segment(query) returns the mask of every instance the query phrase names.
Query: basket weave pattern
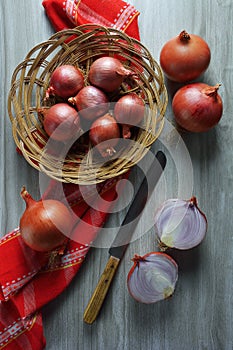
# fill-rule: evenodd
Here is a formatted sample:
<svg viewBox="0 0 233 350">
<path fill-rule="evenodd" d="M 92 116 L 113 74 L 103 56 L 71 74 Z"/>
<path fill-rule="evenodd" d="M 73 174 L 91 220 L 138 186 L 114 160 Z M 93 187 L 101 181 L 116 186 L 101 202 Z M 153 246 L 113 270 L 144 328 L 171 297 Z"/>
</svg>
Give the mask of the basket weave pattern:
<svg viewBox="0 0 233 350">
<path fill-rule="evenodd" d="M 77 27 L 73 29 L 57 32 L 46 41 L 39 44 L 33 48 L 16 68 L 12 76 L 11 85 L 8 101 L 8 111 L 12 126 L 13 137 L 17 146 L 30 165 L 46 174 L 50 177 L 63 182 L 69 182 L 77 184 L 90 184 L 97 183 L 124 173 L 145 155 L 153 142 L 157 139 L 163 127 L 164 117 L 167 104 L 167 94 L 161 69 L 148 50 L 138 41 L 115 29 L 90 24 Z M 88 156 L 85 147 L 79 149 L 71 148 L 63 160 L 58 159 L 56 155 L 46 151 L 48 137 L 44 130 L 38 111 L 41 107 L 45 106 L 45 96 L 50 80 L 51 75 L 55 68 L 63 64 L 72 64 L 82 69 L 86 78 L 85 85 L 89 84 L 87 77 L 90 66 L 94 60 L 103 55 L 107 55 L 117 57 L 121 60 L 124 66 L 135 72 L 136 79 L 130 84 L 122 84 L 121 94 L 133 91 L 142 96 L 151 113 L 146 113 L 142 126 L 135 135 L 134 140 L 130 146 L 125 149 L 118 150 L 113 159 L 103 163 L 98 157 L 94 157 L 89 146 Z"/>
</svg>

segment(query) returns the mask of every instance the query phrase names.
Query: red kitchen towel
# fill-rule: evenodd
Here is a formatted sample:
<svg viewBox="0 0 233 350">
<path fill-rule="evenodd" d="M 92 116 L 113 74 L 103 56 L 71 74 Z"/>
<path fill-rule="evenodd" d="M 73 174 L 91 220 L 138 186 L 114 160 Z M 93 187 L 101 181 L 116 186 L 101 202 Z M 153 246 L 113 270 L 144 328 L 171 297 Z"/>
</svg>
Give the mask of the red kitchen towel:
<svg viewBox="0 0 233 350">
<path fill-rule="evenodd" d="M 100 228 L 106 221 L 108 214 L 108 210 L 117 196 L 116 188 L 119 178 L 115 178 L 98 185 L 97 190 L 104 201 L 100 201 L 90 187 L 86 189 L 94 205 L 90 206 L 83 200 L 79 185 L 64 184 L 64 191 L 67 200 L 76 216 L 77 222 L 73 233 L 76 238 L 84 231 L 85 238 L 79 242 L 70 240 L 63 255 L 52 262 L 48 254 L 35 252 L 25 245 L 22 239 L 18 228 L 9 233 L 0 240 L 0 350 L 41 350 L 45 347 L 46 341 L 44 337 L 41 312 L 42 307 L 61 293 L 70 283 L 78 271 L 88 251 Z M 137 20 L 139 13 L 132 5 L 120 0 L 110 1 L 112 0 L 65 0 L 44 0 L 42 3 L 55 30 L 70 28 L 86 23 L 93 23 L 121 29 L 134 38 L 139 39 L 138 25 Z M 45 199 L 53 195 L 57 187 L 57 182 L 52 179 L 50 185 L 43 197 Z M 85 222 L 89 224 L 87 229 Z"/>
<path fill-rule="evenodd" d="M 74 277 L 79 269 L 90 247 L 91 242 L 95 237 L 100 227 L 104 224 L 107 217 L 107 213 L 111 203 L 117 197 L 116 186 L 120 178 L 107 181 L 98 187 L 99 193 L 104 201 L 99 204 L 98 211 L 88 206 L 82 197 L 79 186 L 75 185 L 65 185 L 66 198 L 77 218 L 79 217 L 83 220 L 78 221 L 73 233 L 76 236 L 83 232 L 84 238 L 80 243 L 70 240 L 64 254 L 50 265 L 50 258 L 47 253 L 42 253 L 36 252 L 25 245 L 22 239 L 18 228 L 1 239 L 0 246 L 0 349 L 31 349 L 35 350 L 43 349 L 45 345 L 45 341 L 43 334 L 42 320 L 40 310 L 42 306 L 46 304 L 57 296 L 67 287 Z M 44 199 L 49 198 L 56 189 L 56 183 L 52 181 L 52 185 L 46 192 Z M 91 232 L 85 232 L 85 221 L 92 227 Z M 95 195 L 90 193 L 90 199 L 95 200 Z"/>
<path fill-rule="evenodd" d="M 44 0 L 43 5 L 52 24 L 56 31 L 68 28 L 72 28 L 76 26 L 91 23 L 98 24 L 103 26 L 115 28 L 124 31 L 129 35 L 139 40 L 139 30 L 137 21 L 139 14 L 135 7 L 128 3 L 120 0 L 110 1 L 112 0 Z"/>
</svg>

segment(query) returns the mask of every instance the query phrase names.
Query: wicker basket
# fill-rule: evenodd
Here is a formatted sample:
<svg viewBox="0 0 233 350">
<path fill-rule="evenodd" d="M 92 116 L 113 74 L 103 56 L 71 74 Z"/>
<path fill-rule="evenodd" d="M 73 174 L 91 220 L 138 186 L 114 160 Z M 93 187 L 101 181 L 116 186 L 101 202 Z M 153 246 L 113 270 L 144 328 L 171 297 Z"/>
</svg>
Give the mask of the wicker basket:
<svg viewBox="0 0 233 350">
<path fill-rule="evenodd" d="M 69 182 L 77 184 L 91 184 L 100 182 L 124 173 L 145 155 L 153 142 L 157 139 L 163 127 L 164 116 L 167 104 L 167 94 L 161 70 L 159 66 L 145 47 L 138 41 L 129 37 L 124 33 L 115 29 L 90 24 L 77 27 L 73 29 L 60 31 L 55 34 L 47 41 L 41 43 L 33 48 L 16 68 L 13 74 L 9 93 L 8 106 L 8 111 L 12 126 L 13 137 L 17 146 L 27 161 L 35 168 L 45 173 L 50 177 L 63 182 Z M 55 155 L 45 151 L 48 141 L 48 137 L 43 128 L 38 109 L 44 106 L 45 94 L 49 84 L 51 74 L 57 66 L 64 64 L 72 64 L 81 68 L 87 78 L 91 63 L 101 55 L 116 56 L 122 60 L 123 66 L 128 67 L 136 73 L 137 77 L 131 84 L 122 84 L 121 93 L 127 93 L 132 90 L 142 95 L 151 113 L 147 113 L 142 126 L 134 135 L 135 142 L 125 149 L 118 150 L 114 158 L 104 162 L 91 154 L 91 145 L 88 152 L 85 147 L 76 148 L 72 146 L 62 161 Z M 84 83 L 88 85 L 88 79 Z"/>
</svg>

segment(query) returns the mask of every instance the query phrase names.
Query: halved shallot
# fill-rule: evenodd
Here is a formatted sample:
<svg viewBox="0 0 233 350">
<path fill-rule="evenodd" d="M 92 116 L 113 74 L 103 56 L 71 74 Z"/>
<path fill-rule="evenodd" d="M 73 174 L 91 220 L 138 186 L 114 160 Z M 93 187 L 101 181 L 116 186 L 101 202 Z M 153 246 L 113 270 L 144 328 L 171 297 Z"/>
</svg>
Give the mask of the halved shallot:
<svg viewBox="0 0 233 350">
<path fill-rule="evenodd" d="M 156 232 L 160 241 L 160 245 L 162 249 L 173 248 L 184 250 L 190 249 L 200 244 L 206 235 L 207 229 L 207 220 L 205 214 L 198 208 L 196 197 L 192 197 L 190 200 L 174 199 L 167 199 L 157 211 L 155 215 L 155 226 Z"/>
<path fill-rule="evenodd" d="M 132 297 L 139 302 L 143 303 L 148 304 L 154 303 L 166 299 L 173 295 L 178 277 L 178 267 L 174 259 L 165 253 L 159 252 L 152 252 L 142 256 L 137 255 L 133 258 L 134 264 L 128 274 L 127 280 L 127 284 L 129 292 Z"/>
</svg>

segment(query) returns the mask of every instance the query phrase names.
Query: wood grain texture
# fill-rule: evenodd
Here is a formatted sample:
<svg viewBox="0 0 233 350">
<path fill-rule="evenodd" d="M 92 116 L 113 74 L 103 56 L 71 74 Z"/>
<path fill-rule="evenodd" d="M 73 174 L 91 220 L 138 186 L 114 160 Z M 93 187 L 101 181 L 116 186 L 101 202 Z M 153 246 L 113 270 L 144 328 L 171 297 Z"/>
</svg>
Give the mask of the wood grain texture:
<svg viewBox="0 0 233 350">
<path fill-rule="evenodd" d="M 141 13 L 139 19 L 141 39 L 157 61 L 162 46 L 166 41 L 183 30 L 203 36 L 210 45 L 212 56 L 209 68 L 200 80 L 212 84 L 221 83 L 220 93 L 224 103 L 224 113 L 219 125 L 205 134 L 182 134 L 192 162 L 193 176 L 193 184 L 190 190 L 197 198 L 200 206 L 208 217 L 208 233 L 203 243 L 192 251 L 173 254 L 179 265 L 179 280 L 173 298 L 150 306 L 137 303 L 129 296 L 126 285 L 127 274 L 132 264 L 131 259 L 135 253 L 142 255 L 158 249 L 153 226 L 130 245 L 118 270 L 97 321 L 91 326 L 83 323 L 83 313 L 88 301 L 108 258 L 107 248 L 97 248 L 90 251 L 80 271 L 72 283 L 62 294 L 43 309 L 43 317 L 48 350 L 129 350 L 233 350 L 233 316 L 233 217 L 232 213 L 233 193 L 233 104 L 232 100 L 233 82 L 233 0 L 198 0 L 194 1 L 176 0 L 129 0 Z M 2 235 L 16 227 L 25 205 L 20 198 L 20 189 L 24 184 L 35 197 L 39 198 L 38 174 L 15 151 L 15 145 L 11 135 L 11 126 L 7 114 L 7 98 L 11 75 L 15 67 L 36 44 L 48 38 L 54 32 L 45 14 L 40 0 L 0 0 L 0 42 L 1 46 L 0 83 L 1 114 L 0 119 L 0 194 L 1 198 L 0 213 L 1 231 Z M 142 229 L 145 222 L 150 222 L 155 206 L 165 197 L 177 196 L 179 182 L 176 165 L 169 151 L 165 149 L 168 161 L 163 182 L 165 191 L 154 198 L 140 225 Z M 168 120 L 173 121 L 171 109 L 171 98 L 177 86 L 166 81 L 169 94 L 169 104 L 166 115 Z M 112 215 L 107 225 L 118 225 L 123 219 L 122 215 Z M 139 184 L 136 169 L 131 175 L 135 185 Z M 154 148 L 166 148 L 161 141 Z"/>
<path fill-rule="evenodd" d="M 92 295 L 84 312 L 84 315 L 83 320 L 88 324 L 92 324 L 97 318 L 104 302 L 107 294 L 117 270 L 120 261 L 119 259 L 112 256 L 110 256 L 105 267 L 103 272 L 100 277 L 97 285 Z"/>
</svg>

